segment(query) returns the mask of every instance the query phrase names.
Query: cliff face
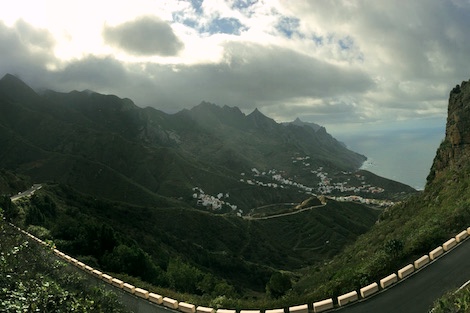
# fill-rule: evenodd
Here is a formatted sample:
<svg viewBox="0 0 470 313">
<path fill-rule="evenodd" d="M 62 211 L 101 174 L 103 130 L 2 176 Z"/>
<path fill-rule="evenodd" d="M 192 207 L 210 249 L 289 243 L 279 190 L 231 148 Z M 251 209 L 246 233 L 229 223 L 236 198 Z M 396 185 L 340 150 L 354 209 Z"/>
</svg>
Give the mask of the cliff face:
<svg viewBox="0 0 470 313">
<path fill-rule="evenodd" d="M 448 114 L 446 128 L 446 135 L 444 140 L 437 151 L 430 173 L 427 179 L 427 185 L 439 180 L 445 173 L 454 173 L 452 180 L 458 180 L 459 173 L 462 174 L 466 169 L 470 167 L 470 81 L 465 81 L 458 85 L 450 93 L 448 109 Z"/>
</svg>

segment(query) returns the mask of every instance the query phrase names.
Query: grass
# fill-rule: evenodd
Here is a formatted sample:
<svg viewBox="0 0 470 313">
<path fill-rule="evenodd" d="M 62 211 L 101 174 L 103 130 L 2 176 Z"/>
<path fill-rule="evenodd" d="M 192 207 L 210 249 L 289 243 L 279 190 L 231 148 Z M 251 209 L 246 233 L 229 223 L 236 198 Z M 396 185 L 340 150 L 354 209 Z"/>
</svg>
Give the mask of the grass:
<svg viewBox="0 0 470 313">
<path fill-rule="evenodd" d="M 178 294 L 177 299 L 198 299 L 198 304 L 212 304 L 242 307 L 271 305 L 272 301 L 281 304 L 283 300 L 295 305 L 295 300 L 273 299 L 266 294 L 266 285 L 274 273 L 284 272 L 295 281 L 301 268 L 320 264 L 343 249 L 344 245 L 353 242 L 357 236 L 364 233 L 376 222 L 379 212 L 359 204 L 330 201 L 326 206 L 317 208 L 281 218 L 248 221 L 234 216 L 212 213 L 181 207 L 157 208 L 138 206 L 104 200 L 84 195 L 62 185 L 45 185 L 31 201 L 21 200 L 17 202 L 17 224 L 29 229 L 39 238 L 52 239 L 60 250 L 105 271 L 116 272 L 120 264 L 110 264 L 108 255 L 130 257 L 140 254 L 156 266 L 151 270 L 160 277 L 150 277 L 144 273 L 133 275 L 142 281 L 152 282 L 167 294 Z M 195 275 L 199 280 L 192 289 L 197 292 L 191 295 L 175 288 L 169 293 L 172 285 L 179 286 L 167 269 L 179 258 L 188 275 Z M 34 227 L 22 224 L 25 220 L 33 221 Z M 207 294 L 201 290 L 211 290 Z"/>
<path fill-rule="evenodd" d="M 99 287 L 94 287 L 89 285 L 84 275 L 66 270 L 67 265 L 60 261 L 55 260 L 50 250 L 45 249 L 3 221 L 3 215 L 0 212 L 0 273 L 0 312 L 112 312 L 116 313 L 127 312 L 118 301 L 116 295 Z"/>
<path fill-rule="evenodd" d="M 348 246 L 325 265 L 309 267 L 303 270 L 303 276 L 294 287 L 294 292 L 306 301 L 317 300 L 337 296 L 364 286 L 380 279 L 440 245 L 446 240 L 470 225 L 470 191 L 467 186 L 469 181 L 464 170 L 460 172 L 449 172 L 443 175 L 423 192 L 412 197 L 407 201 L 386 210 L 380 217 L 378 223 L 371 228 L 367 233 L 358 237 L 354 244 Z M 397 250 L 392 252 L 386 243 L 399 242 Z"/>
<path fill-rule="evenodd" d="M 212 297 L 184 293 L 164 287 L 154 287 L 136 278 L 125 277 L 127 281 L 181 300 L 214 307 L 245 308 L 265 308 L 282 307 L 317 301 L 325 298 L 334 297 L 359 288 L 380 279 L 441 244 L 470 223 L 470 194 L 464 173 L 449 172 L 424 191 L 412 197 L 405 202 L 388 209 L 381 214 L 377 223 L 370 228 L 363 223 L 366 219 L 371 226 L 376 220 L 378 212 L 357 204 L 329 202 L 327 206 L 278 219 L 245 221 L 238 218 L 181 208 L 148 208 L 108 202 L 78 194 L 71 190 L 51 186 L 41 189 L 53 199 L 65 214 L 72 214 L 79 223 L 86 221 L 99 221 L 109 223 L 113 228 L 131 236 L 131 240 L 147 243 L 141 246 L 148 252 L 156 247 L 170 259 L 178 255 L 191 265 L 218 276 L 222 275 L 235 286 L 244 286 L 237 290 L 239 296 L 229 297 L 219 295 Z M 281 271 L 289 274 L 293 282 L 293 289 L 278 299 L 269 298 L 263 293 L 264 285 L 274 271 Z M 245 281 L 250 275 L 252 280 L 248 286 Z"/>
<path fill-rule="evenodd" d="M 470 285 L 464 288 L 459 290 L 449 292 L 444 295 L 439 299 L 435 301 L 433 306 L 432 313 L 470 313 Z"/>
</svg>

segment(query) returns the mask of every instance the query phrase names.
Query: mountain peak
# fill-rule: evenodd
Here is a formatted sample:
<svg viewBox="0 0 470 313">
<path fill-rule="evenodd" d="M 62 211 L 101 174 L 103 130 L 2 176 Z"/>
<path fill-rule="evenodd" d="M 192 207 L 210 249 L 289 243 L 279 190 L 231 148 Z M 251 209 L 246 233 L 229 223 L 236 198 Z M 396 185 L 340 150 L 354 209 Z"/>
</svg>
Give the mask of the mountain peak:
<svg viewBox="0 0 470 313">
<path fill-rule="evenodd" d="M 191 111 L 202 110 L 211 110 L 211 111 L 215 109 L 219 109 L 221 108 L 217 105 L 213 103 L 205 101 L 202 101 L 201 103 L 196 106 L 194 106 L 191 110 Z"/>
<path fill-rule="evenodd" d="M 11 74 L 6 74 L 0 81 L 0 92 L 2 92 L 11 98 L 19 101 L 28 100 L 34 99 L 38 97 L 38 94 L 30 87 L 20 79 L 15 76 Z"/>
<path fill-rule="evenodd" d="M 290 124 L 299 126 L 304 127 L 302 126 L 307 126 L 313 129 L 315 132 L 321 130 L 322 126 L 319 125 L 315 123 L 309 122 L 304 122 L 298 117 L 292 122 L 283 123 L 285 126 L 286 124 L 288 125 Z"/>
<path fill-rule="evenodd" d="M 258 115 L 265 116 L 265 115 L 261 113 L 258 109 L 259 108 L 255 108 L 251 114 L 249 115 L 253 114 L 254 115 Z"/>
<path fill-rule="evenodd" d="M 259 108 L 256 108 L 247 116 L 252 118 L 256 118 L 271 119 L 269 118 L 261 112 L 257 109 Z"/>
<path fill-rule="evenodd" d="M 256 107 L 255 110 L 247 116 L 247 119 L 251 121 L 251 123 L 253 123 L 255 127 L 269 129 L 267 128 L 272 128 L 276 126 L 277 124 L 274 120 L 268 117 L 259 111 Z"/>
</svg>

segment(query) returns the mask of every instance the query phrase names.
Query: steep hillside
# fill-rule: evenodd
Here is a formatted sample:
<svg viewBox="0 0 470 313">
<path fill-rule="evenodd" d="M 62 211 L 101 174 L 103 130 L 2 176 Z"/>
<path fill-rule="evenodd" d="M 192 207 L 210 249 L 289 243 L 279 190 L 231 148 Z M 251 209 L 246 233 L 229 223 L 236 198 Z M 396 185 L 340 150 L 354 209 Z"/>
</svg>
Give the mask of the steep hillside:
<svg viewBox="0 0 470 313">
<path fill-rule="evenodd" d="M 0 156 L 2 167 L 30 176 L 36 182 L 53 181 L 70 185 L 83 192 L 114 200 L 146 205 L 171 205 L 175 200 L 184 206 L 194 206 L 193 189 L 197 188 L 212 196 L 222 193 L 230 196 L 230 206 L 225 206 L 223 212 L 236 207 L 243 211 L 275 202 L 298 202 L 307 197 L 306 192 L 317 193 L 322 192 L 315 189 L 321 181 L 318 172 L 334 175 L 348 171 L 352 174 L 366 158 L 348 150 L 328 134 L 324 128 L 315 129 L 307 126 L 280 125 L 257 110 L 247 116 L 237 108 L 221 107 L 204 102 L 192 109 L 170 115 L 151 108 L 141 109 L 130 100 L 88 91 L 64 93 L 47 91 L 40 95 L 12 75 L 6 75 L 0 82 L 0 141 L 2 145 Z M 257 179 L 257 173 L 269 172 L 277 174 L 263 177 L 263 183 L 273 185 L 275 179 L 286 179 L 306 187 L 301 192 L 291 184 L 278 188 L 261 188 L 248 183 Z M 399 192 L 385 189 L 383 195 L 391 198 L 402 191 L 413 192 L 406 185 Z M 386 184 L 387 180 L 381 178 L 381 183 Z M 301 167 L 299 160 L 306 160 Z"/>
<path fill-rule="evenodd" d="M 127 274 L 162 288 L 169 288 L 174 292 L 182 292 L 201 297 L 196 303 L 207 303 L 222 295 L 231 301 L 248 296 L 256 298 L 264 298 L 267 283 L 275 273 L 289 273 L 287 277 L 295 277 L 297 271 L 305 266 L 322 263 L 325 259 L 334 255 L 359 235 L 365 232 L 377 221 L 378 211 L 359 204 L 330 201 L 326 206 L 316 204 L 313 208 L 287 216 L 268 219 L 243 219 L 235 216 L 210 213 L 183 207 L 158 207 L 139 206 L 114 202 L 85 195 L 63 185 L 44 185 L 31 199 L 25 198 L 14 203 L 14 210 L 5 210 L 7 218 L 43 239 L 53 240 L 57 248 L 95 267 L 109 272 Z"/>
<path fill-rule="evenodd" d="M 388 200 L 405 198 L 416 191 L 409 187 L 357 169 L 366 157 L 348 150 L 321 127 L 317 128 L 307 125 L 281 125 L 256 110 L 246 116 L 238 108 L 222 107 L 207 102 L 175 114 L 167 114 L 152 108 L 139 108 L 130 100 L 88 91 L 64 93 L 47 91 L 39 95 L 15 77 L 7 75 L 0 82 L 0 163 L 11 173 L 29 176 L 34 183 L 43 183 L 43 187 L 30 199 L 23 199 L 11 205 L 7 196 L 2 203 L 8 218 L 42 238 L 54 240 L 58 248 L 98 268 L 144 280 L 156 286 L 201 297 L 197 302 L 230 301 L 241 298 L 265 300 L 273 294 L 266 291 L 272 276 L 295 282 L 303 275 L 304 268 L 321 264 L 375 224 L 381 210 L 345 200 L 343 196 L 351 196 L 354 201 L 371 203 L 369 198 Z M 16 193 L 10 176 L 4 174 L 6 182 L 0 194 Z M 308 198 L 310 205 L 296 206 Z M 274 293 L 280 298 L 288 288 Z M 379 205 L 390 201 L 372 202 Z"/>
<path fill-rule="evenodd" d="M 318 298 L 341 294 L 368 284 L 379 279 L 442 244 L 445 240 L 470 224 L 470 139 L 468 132 L 470 121 L 470 82 L 464 82 L 459 86 L 455 87 L 450 94 L 445 138 L 437 151 L 424 192 L 416 195 L 405 202 L 385 210 L 381 215 L 378 223 L 356 241 L 353 245 L 349 246 L 326 266 L 313 268 L 305 272 L 305 276 L 295 285 L 296 294 L 306 298 Z"/>
<path fill-rule="evenodd" d="M 315 130 L 316 131 L 320 129 L 321 127 L 321 126 L 315 123 L 303 122 L 300 118 L 296 118 L 295 120 L 291 122 L 286 122 L 282 124 L 286 125 L 293 124 L 293 125 L 302 126 L 308 126 Z"/>
<path fill-rule="evenodd" d="M 204 102 L 188 111 L 184 111 L 178 114 L 186 115 L 219 138 L 220 145 L 215 153 L 210 153 L 203 156 L 212 162 L 228 162 L 232 160 L 240 159 L 262 170 L 280 167 L 280 169 L 304 176 L 293 169 L 292 164 L 292 158 L 300 156 L 311 156 L 310 163 L 314 168 L 323 167 L 330 169 L 356 170 L 365 161 L 365 157 L 346 149 L 321 127 L 316 129 L 303 124 L 279 124 L 256 109 L 246 117 L 238 108 L 222 107 L 210 103 Z M 247 170 L 242 166 L 238 166 L 238 170 L 242 171 Z"/>
<path fill-rule="evenodd" d="M 20 176 L 10 171 L 4 169 L 0 169 L 0 196 L 4 196 L 18 193 L 27 189 L 32 185 L 32 183 L 29 177 Z"/>
<path fill-rule="evenodd" d="M 55 260 L 50 249 L 46 249 L 35 242 L 5 222 L 0 211 L 0 250 L 2 258 L 0 264 L 0 287 L 0 312 L 7 312 L 108 312 L 123 313 L 128 312 L 118 300 L 117 295 L 90 281 L 84 273 L 77 273 L 69 269 L 65 263 Z"/>
<path fill-rule="evenodd" d="M 446 136 L 436 154 L 428 179 L 427 184 L 429 187 L 438 185 L 445 181 L 452 184 L 459 183 L 458 177 L 461 177 L 468 173 L 470 165 L 469 159 L 470 155 L 470 83 L 464 81 L 461 85 L 457 85 L 450 93 L 447 122 L 446 127 Z M 449 175 L 458 175 L 449 181 L 446 181 Z"/>
</svg>

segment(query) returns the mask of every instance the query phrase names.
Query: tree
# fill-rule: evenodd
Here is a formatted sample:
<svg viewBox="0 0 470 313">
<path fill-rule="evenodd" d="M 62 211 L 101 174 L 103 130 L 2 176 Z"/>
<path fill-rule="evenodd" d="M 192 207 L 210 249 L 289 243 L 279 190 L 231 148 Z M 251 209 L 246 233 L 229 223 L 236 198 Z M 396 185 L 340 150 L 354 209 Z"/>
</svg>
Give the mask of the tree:
<svg viewBox="0 0 470 313">
<path fill-rule="evenodd" d="M 402 254 L 404 245 L 403 242 L 397 239 L 391 239 L 387 241 L 384 246 L 385 252 L 394 259 L 396 259 Z"/>
<path fill-rule="evenodd" d="M 10 197 L 6 196 L 1 196 L 0 199 L 0 208 L 2 208 L 4 212 L 4 217 L 9 221 L 10 221 L 18 216 L 19 211 L 17 207 L 11 201 Z"/>
<path fill-rule="evenodd" d="M 43 213 L 35 206 L 30 206 L 27 211 L 25 219 L 25 224 L 28 225 L 32 225 L 43 226 L 45 222 L 45 218 Z"/>
<path fill-rule="evenodd" d="M 114 248 L 118 243 L 115 233 L 114 229 L 109 225 L 107 224 L 102 224 L 99 232 L 98 239 L 100 245 L 100 249 L 99 251 L 100 253 L 104 253 L 106 251 L 112 251 Z"/>
<path fill-rule="evenodd" d="M 136 245 L 128 246 L 124 244 L 120 244 L 113 249 L 112 252 L 106 252 L 101 259 L 101 263 L 104 269 L 112 271 L 112 272 L 125 273 L 129 275 L 138 277 L 151 283 L 159 285 L 164 285 L 166 282 L 163 271 L 156 265 L 154 263 L 149 255 Z"/>
<path fill-rule="evenodd" d="M 171 260 L 168 266 L 167 273 L 168 280 L 171 288 L 182 292 L 186 292 L 196 294 L 198 291 L 197 285 L 202 281 L 204 277 L 202 272 L 198 269 L 191 265 L 182 261 L 179 257 Z"/>
<path fill-rule="evenodd" d="M 53 199 L 48 195 L 40 196 L 35 194 L 31 197 L 31 201 L 32 205 L 36 206 L 39 211 L 44 215 L 47 217 L 55 217 L 57 213 L 57 206 Z"/>
<path fill-rule="evenodd" d="M 269 281 L 266 286 L 266 291 L 268 295 L 274 298 L 278 298 L 284 295 L 289 290 L 292 288 L 292 284 L 290 279 L 288 275 L 279 272 L 275 272 L 271 277 Z"/>
</svg>

